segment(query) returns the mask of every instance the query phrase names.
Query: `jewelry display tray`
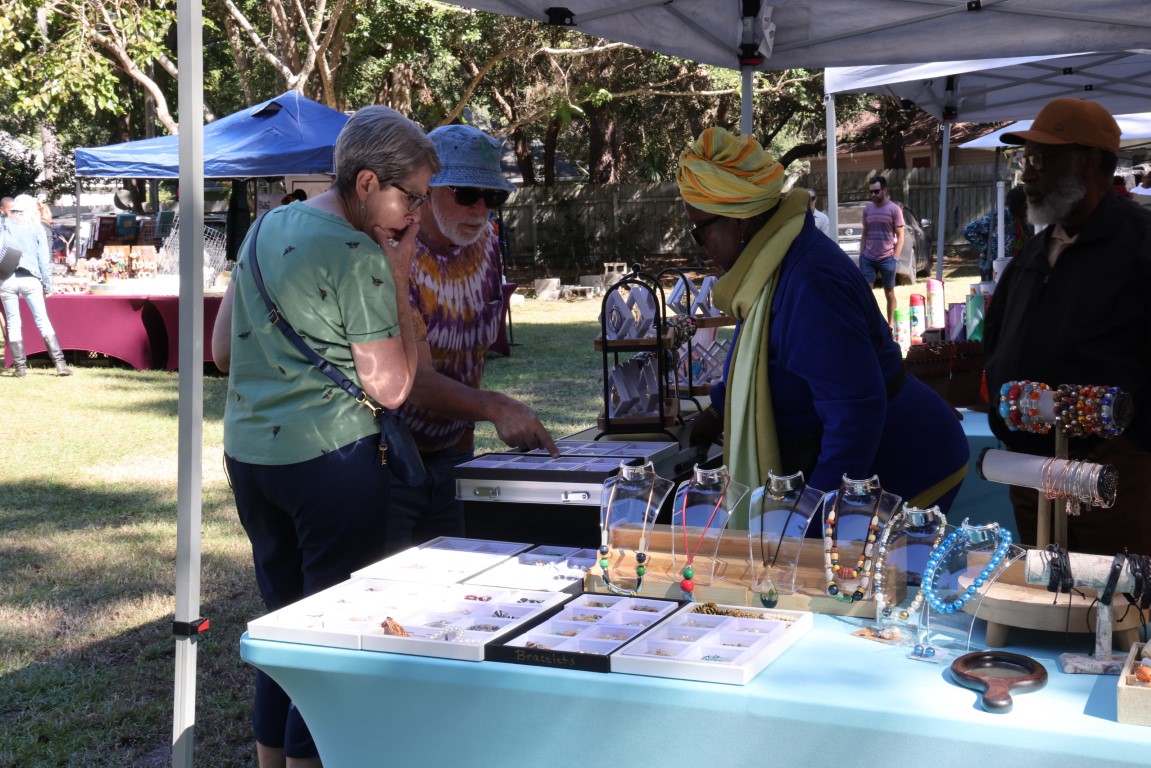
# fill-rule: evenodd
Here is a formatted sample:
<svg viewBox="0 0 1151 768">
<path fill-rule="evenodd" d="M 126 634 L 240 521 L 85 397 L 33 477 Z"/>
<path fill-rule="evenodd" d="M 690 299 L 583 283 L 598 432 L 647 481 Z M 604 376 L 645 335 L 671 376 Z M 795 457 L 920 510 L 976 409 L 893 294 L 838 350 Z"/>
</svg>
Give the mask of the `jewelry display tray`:
<svg viewBox="0 0 1151 768">
<path fill-rule="evenodd" d="M 540 618 L 520 633 L 494 641 L 488 648 L 486 660 L 599 672 L 612 672 L 739 685 L 746 684 L 814 625 L 811 612 L 774 610 L 729 606 L 713 606 L 721 610 L 740 613 L 739 617 L 696 612 L 702 607 L 700 603 L 585 593 Z"/>
<path fill-rule="evenodd" d="M 612 672 L 611 654 L 630 641 L 644 634 L 674 613 L 683 604 L 675 601 L 609 595 L 581 594 L 513 636 L 507 636 L 492 643 L 487 650 L 486 660 L 597 672 Z"/>
<path fill-rule="evenodd" d="M 543 591 L 569 591 L 572 586 L 576 587 L 576 593 L 580 592 L 579 585 L 589 568 L 596 563 L 597 550 L 546 545 L 542 545 L 521 553 L 463 581 L 466 584 Z"/>
<path fill-rule="evenodd" d="M 369 651 L 378 651 L 470 661 L 483 661 L 487 642 L 514 633 L 572 598 L 570 594 L 456 585 L 422 584 L 366 578 L 354 578 L 252 621 L 247 626 L 251 638 Z M 388 618 L 398 625 L 408 636 L 384 633 Z"/>
<path fill-rule="evenodd" d="M 352 577 L 414 582 L 445 585 L 458 583 L 500 564 L 531 548 L 531 544 L 511 542 L 447 537 L 438 537 L 353 572 Z"/>
</svg>

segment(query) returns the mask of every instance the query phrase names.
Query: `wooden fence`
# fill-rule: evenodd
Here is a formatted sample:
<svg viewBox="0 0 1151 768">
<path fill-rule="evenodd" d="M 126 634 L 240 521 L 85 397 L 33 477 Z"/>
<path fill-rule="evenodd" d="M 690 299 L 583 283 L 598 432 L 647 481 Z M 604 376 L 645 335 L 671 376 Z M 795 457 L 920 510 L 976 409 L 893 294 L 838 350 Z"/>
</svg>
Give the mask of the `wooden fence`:
<svg viewBox="0 0 1151 768">
<path fill-rule="evenodd" d="M 520 189 L 504 208 L 502 214 L 510 248 L 509 265 L 517 267 L 535 266 L 560 272 L 599 273 L 604 262 L 642 263 L 649 258 L 683 258 L 704 262 L 702 252 L 690 238 L 675 182 L 652 184 L 599 185 L 577 184 Z M 996 180 L 1007 180 L 1007 167 L 990 164 L 954 166 L 949 170 L 945 244 L 964 245 L 963 225 L 987 212 L 994 205 Z M 927 233 L 933 250 L 936 242 L 935 224 L 939 216 L 940 168 L 920 168 L 884 171 L 893 198 L 906 203 L 919 219 L 928 219 L 932 224 Z M 867 199 L 867 183 L 872 173 L 852 172 L 839 174 L 840 201 Z M 815 189 L 822 205 L 826 202 L 827 174 L 800 175 L 793 186 Z"/>
</svg>

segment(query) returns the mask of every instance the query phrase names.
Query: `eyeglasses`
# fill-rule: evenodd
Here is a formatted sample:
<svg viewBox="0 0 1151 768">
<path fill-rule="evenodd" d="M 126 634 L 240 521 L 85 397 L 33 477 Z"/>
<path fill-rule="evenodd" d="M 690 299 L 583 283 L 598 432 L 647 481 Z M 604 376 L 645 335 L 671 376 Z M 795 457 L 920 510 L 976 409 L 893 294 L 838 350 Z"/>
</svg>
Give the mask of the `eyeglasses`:
<svg viewBox="0 0 1151 768">
<path fill-rule="evenodd" d="M 1045 158 L 1052 157 L 1079 149 L 1079 147 L 1068 147 L 1066 148 L 1043 153 L 1023 154 L 1021 157 L 1021 163 L 1023 168 L 1032 170 L 1038 172 L 1042 171 Z"/>
<path fill-rule="evenodd" d="M 696 244 L 702 246 L 703 244 L 703 240 L 702 231 L 724 217 L 717 215 L 711 218 L 706 220 L 703 222 L 694 224 L 689 231 Z"/>
<path fill-rule="evenodd" d="M 504 190 L 497 190 L 469 187 L 460 187 L 446 186 L 453 192 L 455 201 L 459 206 L 470 207 L 482 199 L 488 209 L 494 209 L 504 204 L 509 198 L 511 193 Z"/>
<path fill-rule="evenodd" d="M 403 193 L 408 198 L 407 211 L 413 212 L 422 206 L 429 198 L 429 193 L 418 195 L 408 191 L 398 184 L 393 182 L 389 184 Z"/>
<path fill-rule="evenodd" d="M 880 187 L 875 188 L 869 188 L 869 193 L 873 196 L 882 194 L 884 188 Z"/>
</svg>

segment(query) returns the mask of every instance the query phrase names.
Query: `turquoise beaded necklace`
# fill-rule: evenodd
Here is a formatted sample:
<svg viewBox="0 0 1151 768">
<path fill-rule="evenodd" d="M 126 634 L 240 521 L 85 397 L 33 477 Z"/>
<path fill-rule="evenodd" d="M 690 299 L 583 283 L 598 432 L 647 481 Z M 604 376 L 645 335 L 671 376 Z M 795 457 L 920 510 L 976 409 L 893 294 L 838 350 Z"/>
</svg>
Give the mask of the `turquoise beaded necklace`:
<svg viewBox="0 0 1151 768">
<path fill-rule="evenodd" d="M 984 526 L 969 526 L 966 519 L 963 524 L 947 535 L 939 546 L 929 555 L 922 578 L 921 589 L 929 605 L 942 615 L 960 612 L 969 600 L 977 595 L 980 589 L 988 583 L 1008 553 L 1012 544 L 1012 533 L 995 523 Z M 945 601 L 939 596 L 934 583 L 941 565 L 946 562 L 955 546 L 969 543 L 976 544 L 989 540 L 994 537 L 998 539 L 996 549 L 973 582 L 950 601 Z"/>
</svg>

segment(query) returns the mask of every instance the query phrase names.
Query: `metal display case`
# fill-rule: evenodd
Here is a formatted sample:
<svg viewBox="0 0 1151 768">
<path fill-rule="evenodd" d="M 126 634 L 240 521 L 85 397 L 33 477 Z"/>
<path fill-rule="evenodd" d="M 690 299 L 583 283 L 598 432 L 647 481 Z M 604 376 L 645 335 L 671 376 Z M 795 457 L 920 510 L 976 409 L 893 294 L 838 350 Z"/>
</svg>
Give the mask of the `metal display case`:
<svg viewBox="0 0 1151 768">
<path fill-rule="evenodd" d="M 598 547 L 600 495 L 603 482 L 617 472 L 621 463 L 640 465 L 650 461 L 659 475 L 672 480 L 685 476 L 697 462 L 706 460 L 709 456 L 698 448 L 685 447 L 686 435 L 677 443 L 662 439 L 646 441 L 629 434 L 628 440 L 598 439 L 579 433 L 556 442 L 562 455 L 554 460 L 544 451 L 483 454 L 454 468 L 457 497 L 464 502 L 467 536 L 474 538 L 536 542 L 542 544 L 577 547 Z"/>
</svg>

